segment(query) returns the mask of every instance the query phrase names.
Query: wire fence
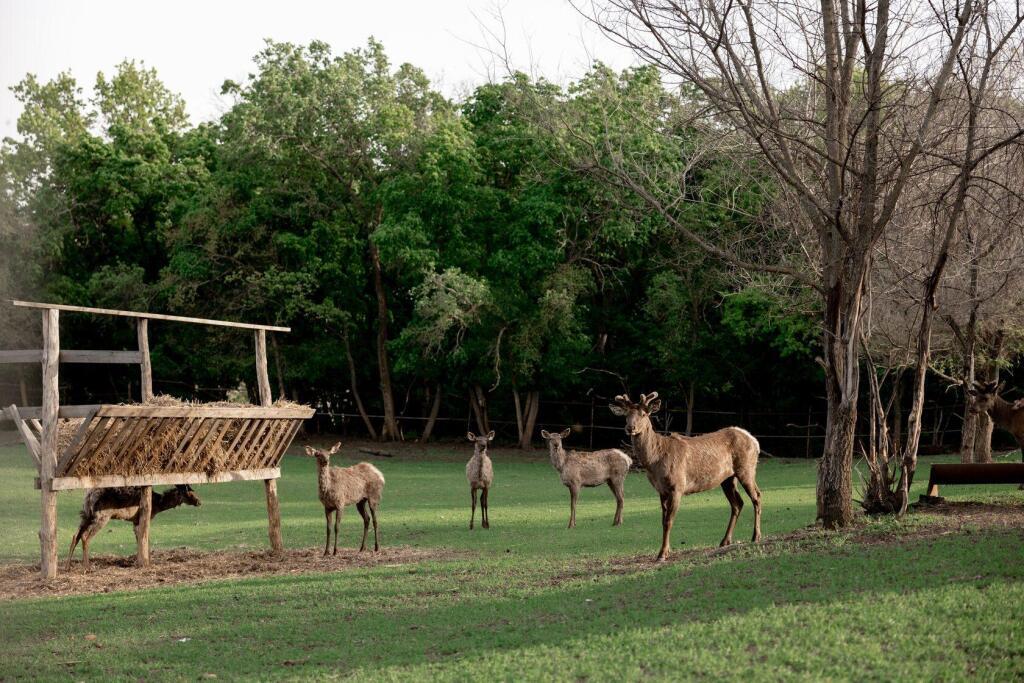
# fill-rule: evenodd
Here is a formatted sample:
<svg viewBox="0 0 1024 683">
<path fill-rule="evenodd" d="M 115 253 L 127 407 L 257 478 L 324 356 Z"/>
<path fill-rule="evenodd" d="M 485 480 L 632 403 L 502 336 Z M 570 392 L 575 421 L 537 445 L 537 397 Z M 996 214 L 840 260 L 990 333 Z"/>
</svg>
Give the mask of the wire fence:
<svg viewBox="0 0 1024 683">
<path fill-rule="evenodd" d="M 800 410 L 729 410 L 718 407 L 689 410 L 695 436 L 729 426 L 742 426 L 761 442 L 763 451 L 774 456 L 814 458 L 819 456 L 824 444 L 826 413 L 823 405 Z M 572 443 L 581 448 L 619 446 L 626 440 L 622 421 L 607 411 L 607 399 L 594 395 L 591 400 L 541 400 L 539 408 L 534 439 L 541 429 L 573 428 Z M 332 399 L 321 399 L 310 402 L 317 411 L 306 428 L 311 432 L 340 434 L 344 437 L 369 437 L 364 421 L 345 391 Z M 959 445 L 963 406 L 952 402 L 926 404 L 923 417 L 922 453 L 947 451 Z M 435 418 L 432 434 L 437 439 L 462 438 L 466 431 L 478 431 L 477 423 L 466 396 L 446 396 L 444 412 Z M 107 389 L 83 388 L 79 382 L 61 384 L 62 401 L 74 394 L 75 401 L 93 403 L 128 403 L 138 400 L 139 385 L 129 380 L 126 387 L 110 382 Z M 155 380 L 156 393 L 168 393 L 200 401 L 219 400 L 240 387 L 206 386 L 172 380 Z M 499 442 L 514 443 L 519 442 L 519 424 L 512 416 L 508 400 L 493 400 L 494 417 L 488 417 L 488 426 L 497 432 Z M 0 396 L 5 406 L 11 403 L 38 405 L 39 388 L 31 382 L 0 381 Z M 689 412 L 664 400 L 664 407 L 655 417 L 655 427 L 660 433 L 684 432 Z M 407 400 L 396 420 L 406 439 L 413 440 L 419 437 L 430 418 L 425 415 L 408 414 L 409 405 Z M 376 411 L 366 414 L 377 430 L 383 422 L 384 415 Z M 866 424 L 862 424 L 857 436 L 862 442 L 867 439 Z M 11 425 L 0 424 L 0 428 L 9 429 Z"/>
</svg>

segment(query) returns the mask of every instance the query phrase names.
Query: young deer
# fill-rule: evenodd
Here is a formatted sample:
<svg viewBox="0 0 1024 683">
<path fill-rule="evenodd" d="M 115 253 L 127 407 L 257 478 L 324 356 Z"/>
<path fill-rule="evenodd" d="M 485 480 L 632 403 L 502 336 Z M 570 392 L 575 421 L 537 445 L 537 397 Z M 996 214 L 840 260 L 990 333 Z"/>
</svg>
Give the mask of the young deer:
<svg viewBox="0 0 1024 683">
<path fill-rule="evenodd" d="M 364 461 L 348 468 L 330 467 L 330 457 L 339 451 L 341 445 L 339 441 L 328 451 L 306 446 L 305 451 L 308 455 L 316 458 L 318 466 L 318 492 L 319 498 L 324 507 L 326 519 L 326 538 L 324 556 L 329 555 L 331 535 L 331 517 L 334 513 L 334 541 L 333 554 L 337 556 L 339 524 L 343 509 L 346 505 L 355 504 L 363 520 L 364 525 L 360 552 L 365 551 L 369 525 L 372 517 L 374 536 L 374 551 L 379 551 L 377 510 L 385 483 L 385 479 L 379 469 Z"/>
<path fill-rule="evenodd" d="M 561 442 L 570 435 L 570 429 L 566 429 L 560 433 L 551 433 L 541 429 L 541 435 L 548 443 L 551 462 L 560 475 L 562 483 L 570 490 L 571 513 L 568 528 L 575 528 L 577 498 L 582 487 L 592 487 L 608 484 L 617 502 L 613 526 L 621 525 L 623 510 L 623 489 L 625 479 L 633 461 L 620 449 L 606 449 L 590 453 L 575 451 L 566 451 Z"/>
<path fill-rule="evenodd" d="M 141 487 L 92 488 L 86 494 L 80 514 L 81 523 L 72 540 L 65 568 L 70 569 L 75 549 L 80 540 L 82 544 L 82 565 L 84 569 L 89 570 L 89 544 L 92 538 L 103 529 L 110 520 L 114 519 L 132 522 L 137 531 L 140 522 L 139 511 L 142 491 Z M 151 519 L 161 512 L 186 504 L 192 506 L 201 506 L 201 501 L 189 485 L 179 485 L 162 493 L 152 492 Z"/>
<path fill-rule="evenodd" d="M 474 454 L 466 465 L 466 476 L 470 485 L 472 502 L 471 517 L 469 528 L 473 530 L 477 499 L 477 493 L 480 489 L 481 522 L 482 528 L 489 529 L 488 493 L 493 481 L 493 468 L 492 463 L 487 453 L 488 443 L 494 439 L 495 433 L 492 429 L 487 435 L 477 437 L 471 432 L 466 433 L 468 440 L 474 443 Z"/>
<path fill-rule="evenodd" d="M 708 490 L 720 484 L 731 507 L 731 515 L 721 546 L 732 544 L 732 534 L 743 504 L 736 483 L 743 485 L 754 506 L 754 523 L 753 542 L 760 539 L 761 496 L 755 478 L 759 447 L 757 440 L 745 430 L 734 427 L 695 437 L 687 437 L 677 434 L 662 436 L 654 431 L 649 415 L 661 409 L 655 393 L 641 396 L 639 403 L 634 403 L 625 395 L 617 396 L 610 408 L 613 414 L 626 417 L 625 430 L 631 437 L 635 457 L 646 468 L 648 479 L 661 497 L 663 540 L 656 561 L 663 561 L 668 558 L 672 525 L 682 496 Z"/>
</svg>

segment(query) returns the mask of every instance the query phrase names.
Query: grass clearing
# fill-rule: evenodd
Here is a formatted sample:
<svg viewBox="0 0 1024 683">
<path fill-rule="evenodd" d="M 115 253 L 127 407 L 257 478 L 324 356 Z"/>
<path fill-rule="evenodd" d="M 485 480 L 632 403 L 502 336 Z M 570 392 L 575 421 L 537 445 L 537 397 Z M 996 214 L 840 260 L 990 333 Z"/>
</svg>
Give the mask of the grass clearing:
<svg viewBox="0 0 1024 683">
<path fill-rule="evenodd" d="M 956 679 L 1007 680 L 1024 674 L 1024 530 L 1011 519 L 998 526 L 928 514 L 870 522 L 847 534 L 792 534 L 814 518 L 814 463 L 776 459 L 761 461 L 758 478 L 765 497 L 764 530 L 770 542 L 709 555 L 725 529 L 729 509 L 720 490 L 684 498 L 673 536 L 676 560 L 660 567 L 650 564 L 660 539 L 658 499 L 642 474 L 627 477 L 624 526 L 611 528 L 615 502 L 607 488 L 584 490 L 577 510 L 577 529 L 567 530 L 569 496 L 545 458 L 496 449 L 491 530 L 468 531 L 469 495 L 462 466 L 469 453 L 442 446 L 404 449 L 399 458 L 374 460 L 388 478 L 380 518 L 383 544 L 427 551 L 453 551 L 457 556 L 392 566 L 347 567 L 342 571 L 255 577 L 126 592 L 0 602 L 1 680 L 25 677 L 186 680 L 199 678 L 413 680 L 575 680 L 715 678 L 777 679 Z M 257 550 L 267 547 L 262 485 L 243 483 L 199 487 L 203 507 L 174 509 L 155 518 L 152 534 L 155 557 L 178 550 Z M 32 470 L 22 449 L 0 447 L 0 563 L 38 562 L 38 497 L 31 487 Z M 314 461 L 289 456 L 280 485 L 284 542 L 294 550 L 322 545 L 324 516 L 316 497 Z M 132 555 L 135 546 L 130 524 L 112 522 L 93 543 L 93 556 Z M 1019 506 L 1024 494 L 1006 487 L 943 487 L 944 496 Z M 82 495 L 61 494 L 59 511 L 62 560 Z M 350 550 L 357 546 L 362 525 L 353 509 L 342 518 L 341 543 Z M 735 536 L 746 541 L 751 533 L 752 511 L 747 503 Z M 918 473 L 914 499 L 927 482 L 927 464 Z"/>
</svg>

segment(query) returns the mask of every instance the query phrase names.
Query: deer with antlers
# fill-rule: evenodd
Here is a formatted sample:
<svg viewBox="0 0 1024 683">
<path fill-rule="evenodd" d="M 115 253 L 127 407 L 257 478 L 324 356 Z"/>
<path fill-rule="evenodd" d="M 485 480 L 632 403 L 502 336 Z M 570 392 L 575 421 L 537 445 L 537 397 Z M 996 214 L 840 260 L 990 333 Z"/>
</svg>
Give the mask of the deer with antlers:
<svg viewBox="0 0 1024 683">
<path fill-rule="evenodd" d="M 995 426 L 1008 432 L 1013 436 L 1022 452 L 1022 461 L 1024 461 L 1024 398 L 1011 403 L 1002 398 L 999 394 L 1003 386 L 995 381 L 985 383 L 975 382 L 973 387 L 967 388 L 967 393 L 974 399 L 972 409 L 978 412 L 985 412 L 990 416 Z"/>
<path fill-rule="evenodd" d="M 709 490 L 720 484 L 731 508 L 731 514 L 721 546 L 731 545 L 734 527 L 744 504 L 737 488 L 742 485 L 754 506 L 754 528 L 752 541 L 760 540 L 761 496 L 755 477 L 760 448 L 756 439 L 744 429 L 732 427 L 690 438 L 679 434 L 661 435 L 655 432 L 650 417 L 662 407 L 656 391 L 648 395 L 641 395 L 639 403 L 632 402 L 627 395 L 619 395 L 609 407 L 614 414 L 626 418 L 625 431 L 631 438 L 634 456 L 646 470 L 649 481 L 661 497 L 663 538 L 656 561 L 668 560 L 670 544 L 670 533 L 682 496 Z"/>
</svg>

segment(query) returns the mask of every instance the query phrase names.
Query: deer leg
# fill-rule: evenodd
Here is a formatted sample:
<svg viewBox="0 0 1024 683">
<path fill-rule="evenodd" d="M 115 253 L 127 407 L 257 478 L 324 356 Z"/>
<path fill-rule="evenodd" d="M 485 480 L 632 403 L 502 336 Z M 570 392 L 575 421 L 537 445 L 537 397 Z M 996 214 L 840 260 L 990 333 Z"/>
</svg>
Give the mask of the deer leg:
<svg viewBox="0 0 1024 683">
<path fill-rule="evenodd" d="M 730 517 L 725 535 L 719 546 L 722 547 L 732 544 L 732 537 L 735 526 L 743 506 L 743 502 L 737 488 L 737 480 L 735 476 L 731 476 L 722 482 L 721 486 L 731 508 L 731 512 Z"/>
<path fill-rule="evenodd" d="M 472 501 L 470 526 L 469 527 L 471 531 L 474 527 L 474 522 L 475 514 L 477 503 L 477 490 L 475 487 L 471 487 L 471 497 Z"/>
<path fill-rule="evenodd" d="M 337 556 L 338 550 L 338 537 L 339 531 L 340 521 L 344 507 L 340 507 L 335 511 L 334 526 L 334 538 L 333 555 Z"/>
<path fill-rule="evenodd" d="M 95 518 L 84 531 L 80 531 L 80 536 L 82 545 L 83 561 L 83 569 L 88 570 L 90 566 L 89 551 L 89 546 L 91 539 L 105 527 L 107 520 L 105 519 Z"/>
<path fill-rule="evenodd" d="M 366 542 L 370 520 L 369 514 L 367 508 L 367 501 L 364 499 L 356 504 L 357 509 L 363 520 L 364 525 L 362 539 L 359 551 L 361 552 L 365 551 Z"/>
<path fill-rule="evenodd" d="M 740 478 L 740 482 L 752 502 L 754 509 L 754 529 L 752 539 L 753 543 L 759 541 L 761 536 L 761 493 L 753 477 L 751 476 L 745 476 Z"/>
<path fill-rule="evenodd" d="M 575 517 L 576 519 L 576 506 L 578 497 L 579 489 L 575 487 L 571 486 L 569 487 L 570 495 L 571 511 L 569 525 L 568 523 L 568 528 L 575 528 L 576 524 Z"/>
<path fill-rule="evenodd" d="M 489 487 L 484 487 L 481 492 L 481 505 L 482 527 L 485 529 L 489 529 L 489 502 L 488 498 L 489 494 Z"/>
<path fill-rule="evenodd" d="M 673 491 L 665 496 L 665 520 L 663 526 L 663 540 L 662 545 L 656 560 L 660 562 L 668 559 L 670 546 L 670 534 L 674 519 L 678 509 L 681 497 L 680 493 Z"/>
<path fill-rule="evenodd" d="M 325 508 L 326 526 L 326 538 L 325 545 L 324 556 L 328 556 L 329 554 L 331 531 L 331 516 L 332 512 L 329 508 Z"/>
<path fill-rule="evenodd" d="M 623 512 L 623 481 L 609 480 L 608 484 L 616 500 L 616 511 L 613 523 L 613 526 L 617 526 L 622 524 Z"/>
<path fill-rule="evenodd" d="M 377 508 L 377 503 L 370 501 L 368 505 L 372 521 L 374 532 L 374 540 L 375 544 L 374 551 L 379 552 L 380 548 L 378 537 Z"/>
<path fill-rule="evenodd" d="M 76 547 L 81 537 L 85 527 L 84 522 L 74 534 L 72 540 L 66 563 L 65 571 L 69 571 L 71 567 L 73 555 Z"/>
</svg>

